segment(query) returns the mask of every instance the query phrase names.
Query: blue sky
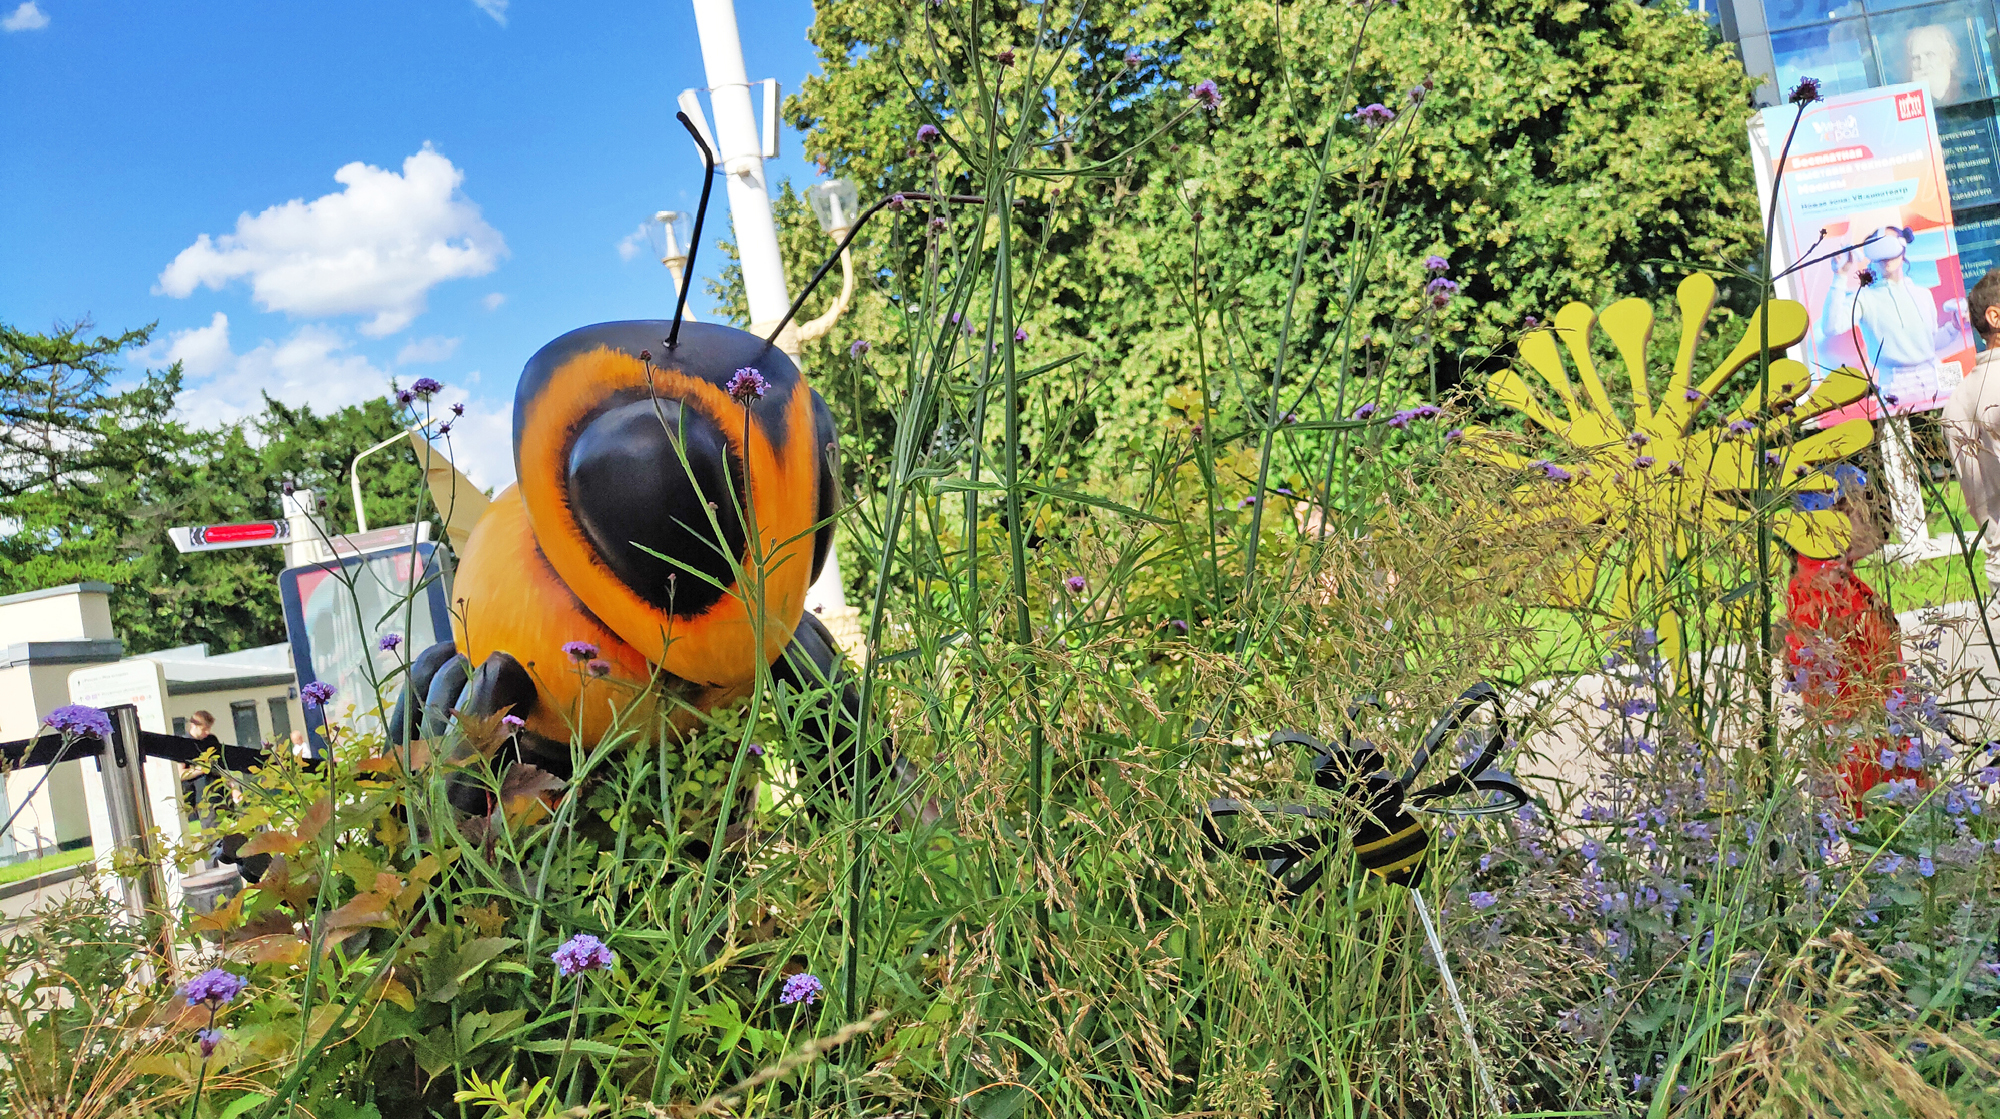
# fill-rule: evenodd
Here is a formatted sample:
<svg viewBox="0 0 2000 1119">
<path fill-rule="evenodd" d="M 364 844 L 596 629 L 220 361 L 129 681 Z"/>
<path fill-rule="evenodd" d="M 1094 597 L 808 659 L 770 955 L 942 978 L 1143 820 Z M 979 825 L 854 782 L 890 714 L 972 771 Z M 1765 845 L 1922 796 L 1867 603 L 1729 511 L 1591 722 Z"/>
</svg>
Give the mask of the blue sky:
<svg viewBox="0 0 2000 1119">
<path fill-rule="evenodd" d="M 183 358 L 190 375 L 183 413 L 196 423 L 226 422 L 258 407 L 260 388 L 289 401 L 347 404 L 385 391 L 389 377 L 434 376 L 467 395 L 453 452 L 482 485 L 510 481 L 511 389 L 524 360 L 555 335 L 595 321 L 672 315 L 671 282 L 643 244 L 619 248 L 656 209 L 694 209 L 701 164 L 673 115 L 681 89 L 706 85 L 688 0 L 584 5 L 537 0 L 178 4 L 0 0 L 0 94 L 11 154 L 0 170 L 0 319 L 31 330 L 88 315 L 105 332 L 158 320 L 159 332 L 140 364 Z M 810 0 L 737 0 L 749 77 L 777 77 L 789 95 L 818 64 L 804 36 L 813 16 Z M 796 133 L 787 129 L 769 180 L 813 178 Z M 729 207 L 718 182 L 708 229 L 726 233 Z M 723 262 L 711 234 L 698 271 L 712 277 Z M 690 306 L 708 310 L 699 281 Z"/>
</svg>

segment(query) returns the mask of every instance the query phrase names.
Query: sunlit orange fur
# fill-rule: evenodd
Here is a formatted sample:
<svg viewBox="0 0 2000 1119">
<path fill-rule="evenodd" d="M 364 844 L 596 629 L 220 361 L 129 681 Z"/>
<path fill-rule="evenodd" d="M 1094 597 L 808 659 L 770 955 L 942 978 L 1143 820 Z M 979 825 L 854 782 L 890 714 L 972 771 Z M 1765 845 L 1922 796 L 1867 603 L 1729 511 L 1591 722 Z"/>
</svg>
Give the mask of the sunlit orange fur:
<svg viewBox="0 0 2000 1119">
<path fill-rule="evenodd" d="M 547 566 L 588 610 L 606 621 L 628 647 L 682 679 L 732 690 L 753 683 L 759 663 L 770 664 L 791 640 L 809 582 L 818 462 L 810 391 L 798 384 L 786 404 L 791 426 L 786 446 L 774 448 L 765 432 L 753 424 L 745 435 L 745 410 L 718 387 L 657 363 L 651 368 L 632 355 L 603 347 L 568 359 L 550 377 L 527 409 L 534 417 L 519 435 L 520 502 Z M 621 392 L 649 390 L 659 397 L 678 399 L 713 418 L 747 466 L 750 508 L 766 558 L 762 577 L 764 620 L 761 662 L 750 611 L 736 586 L 701 617 L 673 619 L 619 580 L 587 541 L 568 503 L 566 462 L 577 431 L 604 399 Z M 754 577 L 751 557 L 745 557 L 745 574 Z M 727 502 L 727 493 L 709 499 Z"/>
</svg>

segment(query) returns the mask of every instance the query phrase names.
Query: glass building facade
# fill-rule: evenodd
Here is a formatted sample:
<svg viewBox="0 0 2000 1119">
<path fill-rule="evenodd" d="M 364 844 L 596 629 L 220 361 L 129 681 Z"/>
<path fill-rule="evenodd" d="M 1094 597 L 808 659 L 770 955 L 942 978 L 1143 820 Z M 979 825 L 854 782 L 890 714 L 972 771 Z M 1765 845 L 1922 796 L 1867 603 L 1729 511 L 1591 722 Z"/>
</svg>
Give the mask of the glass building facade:
<svg viewBox="0 0 2000 1119">
<path fill-rule="evenodd" d="M 1917 83 L 1927 86 L 1935 103 L 1960 254 L 1968 287 L 1988 270 L 2000 266 L 2000 132 L 1996 132 L 1995 109 L 2000 90 L 1995 58 L 2000 55 L 2000 0 L 1721 0 L 1719 15 L 1723 34 L 1738 45 L 1747 71 L 1765 80 L 1756 97 L 1760 106 L 1776 105 L 1803 76 L 1819 79 L 1826 94 L 1840 94 L 1882 85 Z"/>
</svg>

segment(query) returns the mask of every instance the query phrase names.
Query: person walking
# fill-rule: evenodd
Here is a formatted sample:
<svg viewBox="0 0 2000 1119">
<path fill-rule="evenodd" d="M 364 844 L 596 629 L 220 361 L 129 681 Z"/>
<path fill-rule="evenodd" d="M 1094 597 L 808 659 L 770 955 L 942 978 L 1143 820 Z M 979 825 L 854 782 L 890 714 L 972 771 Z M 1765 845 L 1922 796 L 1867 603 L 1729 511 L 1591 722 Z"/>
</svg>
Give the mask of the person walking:
<svg viewBox="0 0 2000 1119">
<path fill-rule="evenodd" d="M 1971 373 L 1957 386 L 1942 411 L 1941 424 L 1965 504 L 1985 554 L 1989 593 L 2000 586 L 2000 522 L 2000 463 L 2000 268 L 1985 273 L 1968 295 L 1970 317 L 1984 344 Z"/>
</svg>

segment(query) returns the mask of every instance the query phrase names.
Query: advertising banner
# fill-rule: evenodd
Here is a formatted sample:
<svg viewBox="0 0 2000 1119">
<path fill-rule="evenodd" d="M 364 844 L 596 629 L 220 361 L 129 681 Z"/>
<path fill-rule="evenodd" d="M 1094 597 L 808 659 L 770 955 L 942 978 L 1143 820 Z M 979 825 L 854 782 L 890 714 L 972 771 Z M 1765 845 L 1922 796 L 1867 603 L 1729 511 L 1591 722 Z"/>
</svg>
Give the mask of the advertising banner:
<svg viewBox="0 0 2000 1119">
<path fill-rule="evenodd" d="M 1835 96 L 1806 108 L 1785 161 L 1777 201 L 1780 256 L 1792 262 L 1787 286 L 1813 317 L 1802 358 L 1818 377 L 1843 365 L 1870 373 L 1881 392 L 1822 420 L 1826 426 L 1849 419 L 1939 409 L 1973 364 L 1975 354 L 1934 106 L 1929 85 L 1910 83 Z M 1793 106 L 1764 109 L 1763 123 L 1772 162 L 1777 159 L 1798 112 Z"/>
</svg>

